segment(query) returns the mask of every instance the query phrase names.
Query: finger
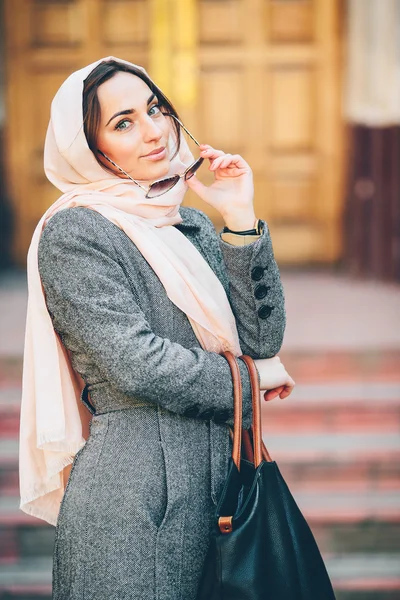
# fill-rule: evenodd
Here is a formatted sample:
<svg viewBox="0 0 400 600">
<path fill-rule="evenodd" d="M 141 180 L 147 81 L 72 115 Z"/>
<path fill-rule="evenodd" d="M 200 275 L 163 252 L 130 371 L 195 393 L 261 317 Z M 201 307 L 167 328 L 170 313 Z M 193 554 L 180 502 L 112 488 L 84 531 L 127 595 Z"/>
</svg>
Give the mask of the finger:
<svg viewBox="0 0 400 600">
<path fill-rule="evenodd" d="M 295 385 L 288 385 L 284 386 L 284 389 L 280 395 L 281 399 L 283 399 L 289 396 L 293 390 L 294 386 Z"/>
<path fill-rule="evenodd" d="M 215 170 L 218 168 L 227 168 L 232 162 L 232 155 L 230 154 L 225 154 L 225 155 L 214 160 L 210 168 L 211 170 Z"/>
<path fill-rule="evenodd" d="M 210 168 L 212 170 L 216 170 L 217 168 L 221 168 L 221 166 L 225 163 L 229 164 L 230 162 L 231 155 L 229 154 L 224 154 L 224 155 L 213 160 L 211 165 Z"/>
<path fill-rule="evenodd" d="M 194 175 L 192 177 L 187 180 L 186 181 L 187 184 L 189 188 L 193 190 L 200 198 L 206 201 L 207 192 L 208 188 Z"/>
<path fill-rule="evenodd" d="M 211 147 L 210 147 L 200 151 L 200 153 L 202 157 L 212 159 L 222 156 L 226 155 L 225 154 L 222 150 L 217 150 Z"/>
<path fill-rule="evenodd" d="M 279 386 L 273 389 L 279 394 L 282 390 L 283 391 L 285 387 L 285 385 L 281 385 L 283 386 Z"/>
<path fill-rule="evenodd" d="M 267 401 L 268 401 L 272 400 L 278 396 L 278 392 L 274 391 L 276 390 L 271 390 L 266 392 L 265 392 L 264 396 L 264 400 Z"/>
<path fill-rule="evenodd" d="M 279 387 L 269 390 L 265 392 L 264 397 L 265 401 L 268 401 L 273 399 L 279 395 L 284 389 L 285 386 L 279 386 Z"/>
<path fill-rule="evenodd" d="M 230 155 L 225 155 L 230 157 L 229 165 L 222 165 L 224 169 L 226 166 L 235 167 L 241 169 L 245 168 L 249 168 L 249 166 L 246 162 L 241 156 L 237 154 L 233 155 L 229 154 Z"/>
</svg>

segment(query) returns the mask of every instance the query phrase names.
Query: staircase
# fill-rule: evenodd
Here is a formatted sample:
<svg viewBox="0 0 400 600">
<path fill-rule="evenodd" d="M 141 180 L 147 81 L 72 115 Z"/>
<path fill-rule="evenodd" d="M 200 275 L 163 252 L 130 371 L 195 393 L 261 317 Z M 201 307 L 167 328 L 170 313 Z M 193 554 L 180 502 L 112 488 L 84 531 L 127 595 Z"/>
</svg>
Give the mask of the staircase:
<svg viewBox="0 0 400 600">
<path fill-rule="evenodd" d="M 309 523 L 325 560 L 338 600 L 400 600 L 400 352 L 348 352 L 294 353 L 281 351 L 280 358 L 296 382 L 293 394 L 284 400 L 276 399 L 263 405 L 263 423 L 264 441 L 272 457 L 276 461 L 295 499 Z M 0 599 L 43 600 L 51 598 L 51 576 L 54 527 L 19 510 L 17 461 L 22 367 L 21 360 L 1 358 L 0 367 Z"/>
<path fill-rule="evenodd" d="M 272 458 L 276 461 L 296 501 L 310 525 L 323 556 L 338 600 L 400 600 L 400 352 L 359 353 L 326 352 L 317 354 L 280 353 L 281 360 L 297 384 L 293 393 L 285 400 L 275 399 L 263 405 L 263 438 Z"/>
<path fill-rule="evenodd" d="M 18 359 L 10 359 L 0 358 L 0 365 L 0 600 L 16 599 L 23 600 L 47 600 L 51 598 L 51 584 L 52 554 L 55 528 L 43 521 L 23 513 L 19 508 L 18 451 L 19 420 L 21 393 L 22 361 Z"/>
</svg>

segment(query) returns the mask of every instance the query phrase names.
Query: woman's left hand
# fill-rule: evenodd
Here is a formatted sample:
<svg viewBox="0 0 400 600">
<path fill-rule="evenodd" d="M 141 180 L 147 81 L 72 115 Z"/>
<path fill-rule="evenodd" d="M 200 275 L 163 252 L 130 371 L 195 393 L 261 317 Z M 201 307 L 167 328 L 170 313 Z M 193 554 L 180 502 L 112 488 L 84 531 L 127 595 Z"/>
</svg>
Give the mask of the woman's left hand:
<svg viewBox="0 0 400 600">
<path fill-rule="evenodd" d="M 206 186 L 198 180 L 195 175 L 187 181 L 188 187 L 198 194 L 200 198 L 212 206 L 228 221 L 241 223 L 245 217 L 248 222 L 252 221 L 250 225 L 241 229 L 252 228 L 255 218 L 253 203 L 254 190 L 252 170 L 246 161 L 238 154 L 227 154 L 220 150 L 217 150 L 206 144 L 201 144 L 201 157 L 209 159 L 209 170 L 215 173 L 215 180 L 210 186 Z"/>
</svg>

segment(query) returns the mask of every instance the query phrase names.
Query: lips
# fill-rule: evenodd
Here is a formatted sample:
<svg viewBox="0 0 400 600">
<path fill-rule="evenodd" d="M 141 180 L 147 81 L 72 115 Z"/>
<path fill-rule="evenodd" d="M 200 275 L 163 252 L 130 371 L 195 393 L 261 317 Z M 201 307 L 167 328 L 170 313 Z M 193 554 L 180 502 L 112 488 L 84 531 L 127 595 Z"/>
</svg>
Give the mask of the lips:
<svg viewBox="0 0 400 600">
<path fill-rule="evenodd" d="M 164 147 L 159 147 L 151 152 L 143 156 L 145 156 L 145 157 L 154 155 L 159 154 L 166 148 Z"/>
</svg>

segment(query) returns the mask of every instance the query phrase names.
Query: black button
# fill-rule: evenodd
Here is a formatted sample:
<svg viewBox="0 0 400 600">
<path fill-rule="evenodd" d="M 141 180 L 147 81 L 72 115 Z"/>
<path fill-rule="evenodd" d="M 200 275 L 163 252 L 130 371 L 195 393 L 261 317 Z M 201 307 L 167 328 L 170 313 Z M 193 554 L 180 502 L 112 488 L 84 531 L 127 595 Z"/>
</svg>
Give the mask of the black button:
<svg viewBox="0 0 400 600">
<path fill-rule="evenodd" d="M 214 421 L 217 423 L 221 423 L 226 421 L 231 415 L 231 410 L 227 409 L 218 409 L 220 410 L 215 410 L 214 415 Z"/>
<path fill-rule="evenodd" d="M 257 285 L 254 291 L 254 294 L 257 299 L 263 299 L 267 294 L 270 288 L 269 286 L 266 286 L 262 284 L 258 284 L 260 285 Z"/>
<path fill-rule="evenodd" d="M 214 410 L 210 408 L 201 412 L 198 416 L 201 418 L 207 419 L 211 419 L 214 415 Z"/>
<path fill-rule="evenodd" d="M 185 409 L 185 410 L 183 413 L 184 416 L 191 417 L 195 417 L 198 415 L 199 411 L 199 404 L 194 404 Z"/>
<path fill-rule="evenodd" d="M 258 312 L 258 316 L 262 319 L 265 319 L 269 317 L 274 307 L 272 307 L 267 305 L 263 305 L 259 308 Z"/>
<path fill-rule="evenodd" d="M 264 268 L 260 266 L 256 266 L 258 267 L 254 267 L 251 272 L 251 277 L 254 281 L 258 281 L 262 279 L 264 272 Z"/>
</svg>

